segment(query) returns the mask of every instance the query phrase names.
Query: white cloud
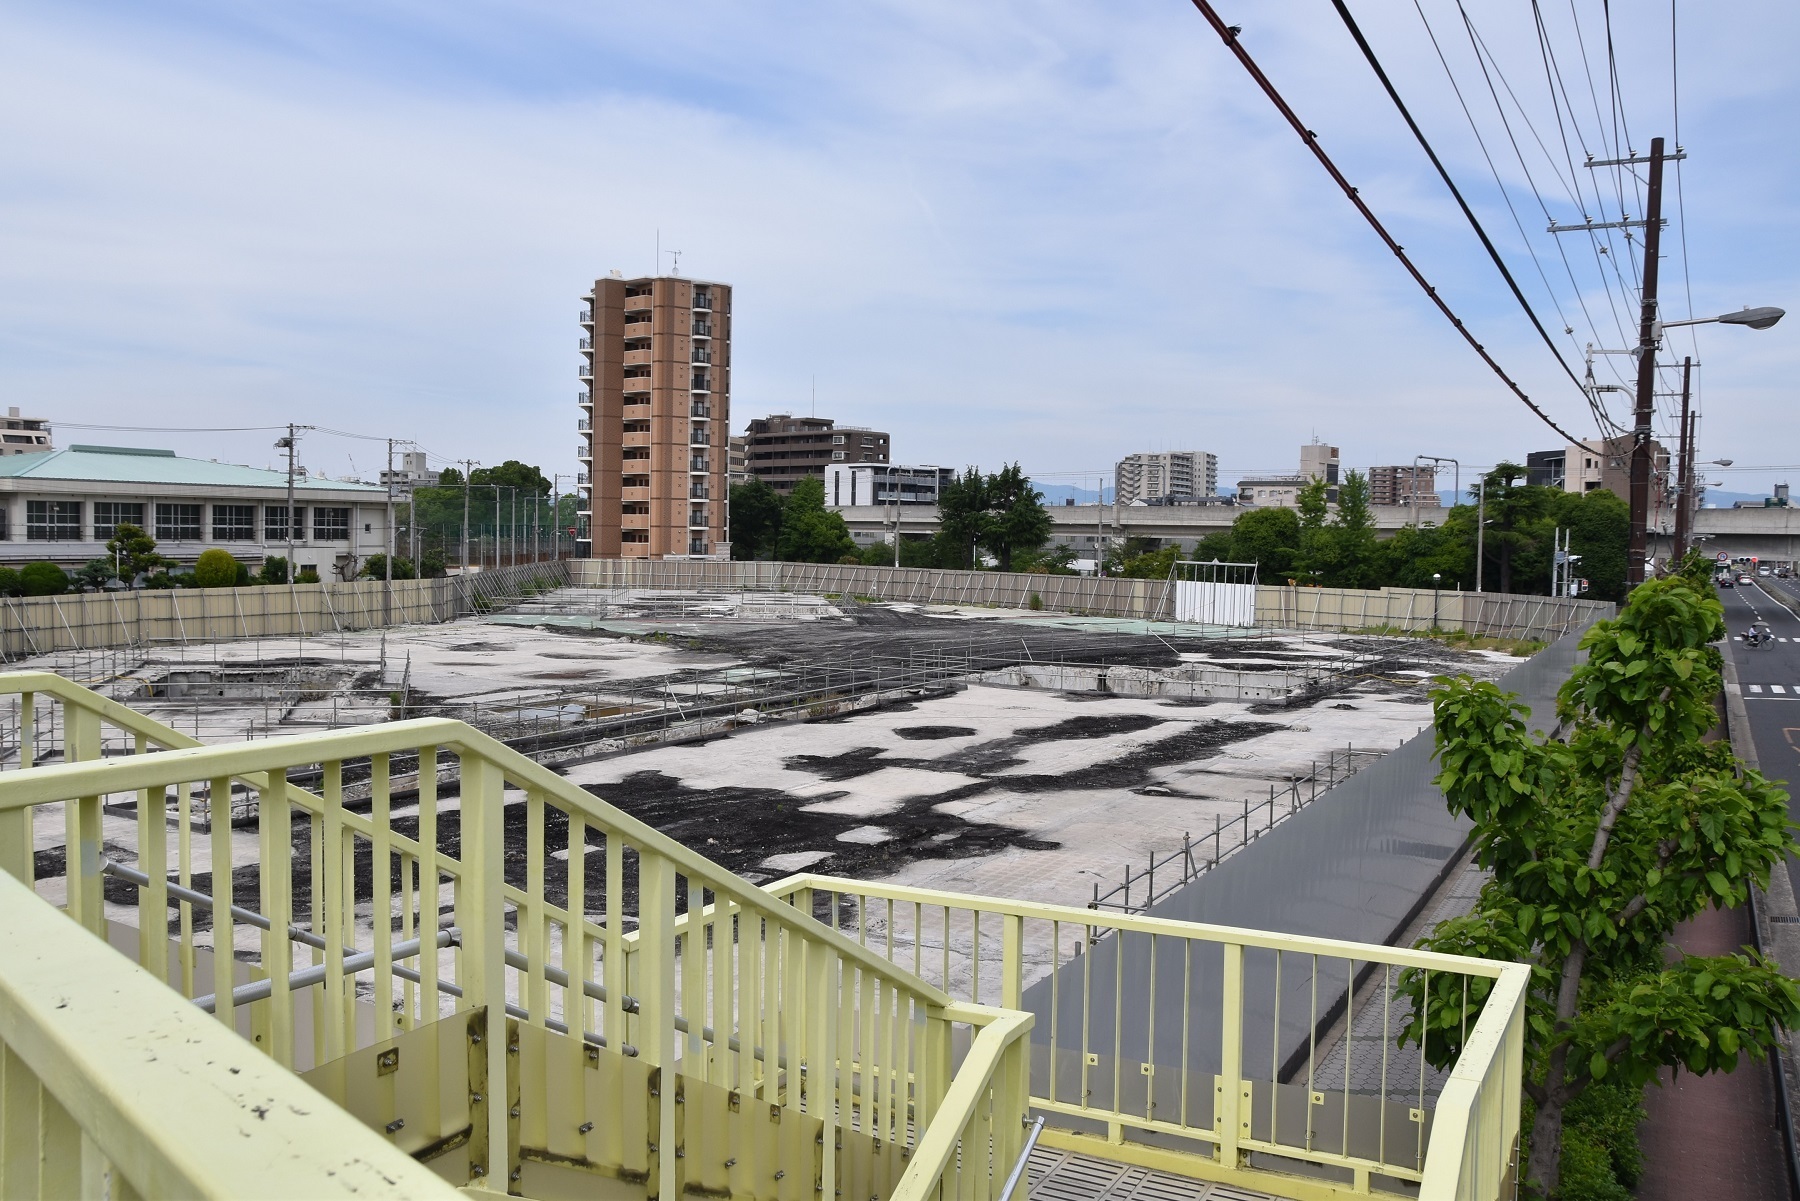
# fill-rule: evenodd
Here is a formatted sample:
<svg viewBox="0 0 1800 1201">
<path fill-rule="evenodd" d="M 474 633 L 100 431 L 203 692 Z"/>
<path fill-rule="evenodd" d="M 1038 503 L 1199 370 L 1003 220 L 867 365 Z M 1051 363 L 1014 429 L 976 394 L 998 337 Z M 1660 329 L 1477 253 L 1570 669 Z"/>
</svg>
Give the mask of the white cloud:
<svg viewBox="0 0 1800 1201">
<path fill-rule="evenodd" d="M 816 374 L 821 413 L 893 430 L 901 458 L 990 465 L 1014 457 L 1041 471 L 1097 467 L 1144 445 L 1214 448 L 1231 468 L 1283 467 L 1315 429 L 1358 464 L 1407 460 L 1421 450 L 1485 462 L 1553 441 L 1459 344 L 1187 5 L 819 5 L 563 6 L 215 9 L 19 8 L 0 22 L 0 389 L 6 400 L 70 421 L 249 426 L 294 420 L 417 439 L 447 457 L 526 458 L 553 472 L 574 470 L 576 296 L 606 270 L 649 271 L 656 244 L 684 250 L 683 270 L 737 286 L 734 421 L 805 404 Z M 1586 432 L 1580 402 L 1524 324 L 1341 30 L 1316 13 L 1255 11 L 1246 43 L 1487 344 L 1556 412 Z M 1719 41 L 1711 28 L 1685 54 L 1684 136 L 1697 148 L 1686 175 L 1701 306 L 1794 298 L 1793 235 L 1760 219 L 1792 204 L 1793 157 L 1709 149 L 1743 136 L 1743 110 L 1773 129 L 1794 88 L 1766 50 Z M 1794 369 L 1794 343 L 1784 325 L 1750 350 L 1727 334 L 1708 334 L 1709 436 L 1754 447 L 1800 430 L 1772 401 Z M 1504 245 L 1519 244 L 1414 22 L 1365 4 L 1370 34 Z M 1522 87 L 1536 44 L 1499 6 L 1475 8 Z M 147 439 L 260 463 L 273 455 L 260 435 Z M 1795 24 L 1771 4 L 1732 18 L 1740 28 Z M 309 459 L 342 470 L 347 444 L 313 439 Z M 1728 65 L 1746 53 L 1776 72 L 1759 86 Z M 1621 34 L 1622 61 L 1647 62 L 1657 43 Z M 349 447 L 365 472 L 375 452 Z"/>
</svg>

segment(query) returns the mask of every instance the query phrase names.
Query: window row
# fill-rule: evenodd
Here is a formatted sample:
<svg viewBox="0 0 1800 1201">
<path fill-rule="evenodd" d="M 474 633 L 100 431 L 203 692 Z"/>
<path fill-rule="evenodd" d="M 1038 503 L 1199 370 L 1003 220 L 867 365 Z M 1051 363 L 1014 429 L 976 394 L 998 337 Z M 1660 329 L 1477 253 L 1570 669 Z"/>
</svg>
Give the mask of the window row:
<svg viewBox="0 0 1800 1201">
<path fill-rule="evenodd" d="M 140 502 L 98 502 L 93 502 L 93 540 L 111 540 L 120 524 L 136 525 L 159 540 L 206 541 L 205 504 L 161 501 L 149 506 Z M 85 501 L 30 500 L 26 502 L 26 539 L 34 541 L 82 541 Z M 211 509 L 211 541 L 257 541 L 258 506 L 246 504 L 212 504 Z M 351 510 L 347 507 L 314 507 L 311 511 L 313 541 L 349 541 Z M 288 509 L 284 506 L 261 506 L 262 536 L 265 542 L 278 543 L 289 540 Z M 293 539 L 305 540 L 307 508 L 295 508 Z M 146 523 L 146 508 L 153 508 L 153 521 Z"/>
</svg>

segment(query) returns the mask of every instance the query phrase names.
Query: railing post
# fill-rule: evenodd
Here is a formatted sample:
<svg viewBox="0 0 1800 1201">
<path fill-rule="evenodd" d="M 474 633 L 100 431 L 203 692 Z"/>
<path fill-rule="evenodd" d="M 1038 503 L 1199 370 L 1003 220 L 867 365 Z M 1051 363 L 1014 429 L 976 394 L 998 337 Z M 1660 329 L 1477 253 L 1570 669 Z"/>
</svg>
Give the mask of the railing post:
<svg viewBox="0 0 1800 1201">
<path fill-rule="evenodd" d="M 100 859 L 102 846 L 101 797 L 96 795 L 66 802 L 66 872 L 68 883 L 67 903 L 70 916 L 90 931 L 104 939 L 106 930 L 102 898 Z M 98 760 L 101 756 L 101 723 L 98 713 L 83 707 L 65 704 L 65 759 L 69 762 Z"/>
<path fill-rule="evenodd" d="M 669 861 L 659 854 L 639 848 L 639 920 L 638 959 L 630 975 L 640 1006 L 639 1053 L 652 1068 L 656 1091 L 652 1131 L 658 1197 L 677 1198 L 675 1030 L 675 969 L 673 924 L 675 903 L 675 872 Z M 689 893 L 691 917 L 699 916 L 698 888 Z"/>
<path fill-rule="evenodd" d="M 32 808 L 25 807 L 0 812 L 0 872 L 9 873 L 28 886 L 34 882 L 34 840 L 32 836 Z M 34 738 L 34 694 L 28 692 L 20 694 L 19 715 L 19 751 L 21 768 L 30 768 L 33 764 Z"/>
<path fill-rule="evenodd" d="M 1248 1124 L 1249 1110 L 1242 1103 L 1243 946 L 1236 943 L 1225 943 L 1223 947 L 1221 1050 L 1220 1079 L 1216 1085 L 1214 1114 L 1219 1162 L 1228 1170 L 1237 1170 L 1240 1161 L 1239 1142 L 1243 1127 Z"/>
<path fill-rule="evenodd" d="M 1001 993 L 1001 1005 L 1004 1009 L 1022 1009 L 1023 978 L 1022 951 L 1023 917 L 1015 914 L 1005 914 L 1002 918 L 1002 944 L 1003 955 Z"/>
<path fill-rule="evenodd" d="M 478 1146 L 485 1142 L 485 1154 L 471 1167 L 483 1173 L 486 1186 L 501 1193 L 508 1190 L 508 1078 L 504 904 L 502 867 L 504 858 L 502 776 L 497 766 L 464 750 L 460 752 L 462 865 L 456 915 L 463 942 L 464 1001 L 470 1006 L 486 1006 L 485 1060 L 487 1088 L 482 1103 L 472 1101 Z M 338 854 L 337 848 L 328 846 L 326 854 Z"/>
</svg>

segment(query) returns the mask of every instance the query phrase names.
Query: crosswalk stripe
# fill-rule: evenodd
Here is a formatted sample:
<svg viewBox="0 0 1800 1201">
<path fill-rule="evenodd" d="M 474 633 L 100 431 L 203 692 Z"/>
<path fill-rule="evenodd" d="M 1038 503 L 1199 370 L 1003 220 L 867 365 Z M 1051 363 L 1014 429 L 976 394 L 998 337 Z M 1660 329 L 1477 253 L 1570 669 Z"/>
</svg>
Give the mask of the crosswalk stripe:
<svg viewBox="0 0 1800 1201">
<path fill-rule="evenodd" d="M 1748 685 L 1749 691 L 1753 693 L 1762 693 L 1762 685 L 1752 684 Z"/>
<path fill-rule="evenodd" d="M 1784 694 L 1786 690 L 1782 685 L 1770 685 L 1770 692 L 1778 694 Z"/>
</svg>

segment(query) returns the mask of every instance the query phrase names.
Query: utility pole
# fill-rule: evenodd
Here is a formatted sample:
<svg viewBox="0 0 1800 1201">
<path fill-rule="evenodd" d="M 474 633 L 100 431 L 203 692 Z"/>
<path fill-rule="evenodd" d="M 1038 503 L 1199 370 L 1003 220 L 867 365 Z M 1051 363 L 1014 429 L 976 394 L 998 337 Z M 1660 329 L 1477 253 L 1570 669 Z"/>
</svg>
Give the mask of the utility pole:
<svg viewBox="0 0 1800 1201">
<path fill-rule="evenodd" d="M 1485 537 L 1485 491 L 1486 477 L 1483 476 L 1478 486 L 1478 523 L 1476 593 L 1483 592 L 1485 553 L 1484 541 Z"/>
<path fill-rule="evenodd" d="M 1640 329 L 1630 481 L 1630 527 L 1627 563 L 1627 584 L 1629 588 L 1643 582 L 1647 574 L 1648 524 L 1652 470 L 1651 443 L 1658 333 L 1657 306 L 1664 155 L 1664 138 L 1653 138 L 1648 161 L 1643 268 L 1642 272 Z"/>
<path fill-rule="evenodd" d="M 1674 522 L 1674 558 L 1678 562 L 1685 556 L 1689 534 L 1694 490 L 1694 454 L 1693 419 L 1690 414 L 1691 356 L 1683 360 L 1679 451 L 1677 470 L 1677 492 Z"/>
<path fill-rule="evenodd" d="M 384 568 L 383 627 L 392 625 L 392 596 L 393 562 L 396 546 L 394 523 L 395 517 L 394 495 L 395 483 L 393 464 L 394 439 L 390 437 L 387 441 L 387 469 L 384 481 L 386 488 L 386 522 Z"/>
<path fill-rule="evenodd" d="M 460 574 L 467 574 L 469 562 L 469 529 L 471 478 L 476 461 L 464 460 L 465 473 L 463 482 L 465 494 L 463 514 L 460 561 Z"/>
</svg>

